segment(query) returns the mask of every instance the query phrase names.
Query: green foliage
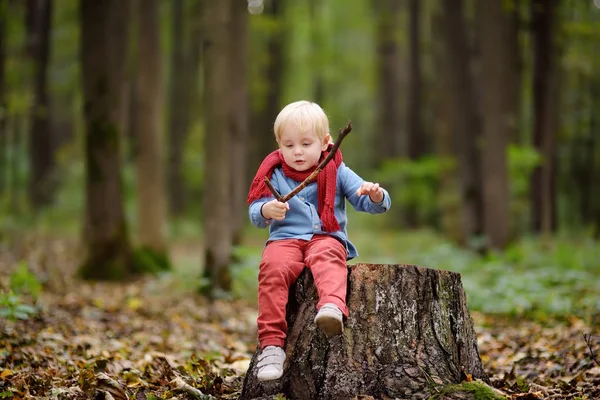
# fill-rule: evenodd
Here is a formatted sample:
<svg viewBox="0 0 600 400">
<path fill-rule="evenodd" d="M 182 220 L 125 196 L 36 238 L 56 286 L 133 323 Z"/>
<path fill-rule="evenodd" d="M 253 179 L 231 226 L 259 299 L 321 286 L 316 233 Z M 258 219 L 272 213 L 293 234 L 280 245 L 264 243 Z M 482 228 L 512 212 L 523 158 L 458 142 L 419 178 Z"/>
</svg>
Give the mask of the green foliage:
<svg viewBox="0 0 600 400">
<path fill-rule="evenodd" d="M 157 273 L 171 269 L 171 264 L 166 252 L 158 252 L 152 249 L 145 247 L 141 247 L 134 250 L 132 258 L 133 272 L 136 273 Z"/>
<path fill-rule="evenodd" d="M 382 184 L 391 191 L 390 195 L 393 200 L 395 208 L 408 209 L 414 209 L 418 214 L 418 221 L 429 221 L 434 218 L 439 206 L 439 198 L 438 193 L 442 172 L 453 167 L 454 163 L 453 159 L 431 156 L 426 156 L 418 160 L 400 159 L 386 161 L 376 174 L 374 179 Z"/>
<path fill-rule="evenodd" d="M 32 305 L 24 304 L 20 296 L 11 291 L 8 292 L 0 291 L 0 319 L 5 318 L 13 321 L 18 319 L 25 320 L 38 312 Z"/>
<path fill-rule="evenodd" d="M 13 392 L 9 390 L 5 390 L 5 391 L 0 392 L 0 398 L 4 399 L 8 398 L 12 398 L 14 395 L 14 393 Z"/>
<path fill-rule="evenodd" d="M 9 277 L 9 287 L 8 292 L 4 290 L 0 291 L 0 318 L 5 318 L 11 320 L 21 319 L 24 320 L 37 313 L 37 309 L 31 305 L 27 304 L 25 297 L 28 296 L 35 301 L 38 297 L 42 289 L 42 285 L 36 276 L 29 271 L 26 262 L 22 261 L 14 272 Z"/>
<path fill-rule="evenodd" d="M 11 290 L 20 294 L 29 294 L 36 300 L 42 289 L 42 285 L 36 276 L 29 271 L 26 261 L 21 261 L 15 271 L 10 275 L 9 282 Z"/>
<path fill-rule="evenodd" d="M 243 298 L 253 304 L 257 304 L 258 277 L 258 271 L 261 259 L 262 247 L 260 252 L 256 251 L 256 248 L 243 246 L 239 246 L 235 248 L 234 257 L 238 261 L 232 265 L 231 270 L 233 280 L 232 285 L 233 288 L 232 293 L 235 297 Z"/>
<path fill-rule="evenodd" d="M 434 232 L 425 230 L 400 233 L 383 230 L 377 231 L 372 228 L 374 216 L 368 215 L 370 228 L 366 228 L 362 220 L 349 225 L 349 238 L 359 249 L 359 256 L 349 262 L 353 264 L 361 262 L 400 264 L 413 264 L 460 273 L 467 297 L 470 310 L 494 314 L 521 316 L 525 315 L 542 321 L 554 317 L 578 316 L 590 319 L 600 307 L 600 288 L 597 283 L 600 272 L 600 244 L 589 237 L 559 237 L 548 239 L 527 237 L 515 243 L 503 252 L 490 253 L 484 256 L 463 248 Z M 236 249 L 240 261 L 232 267 L 234 294 L 251 302 L 256 302 L 258 268 L 263 246 L 256 245 Z M 351 215 L 350 219 L 355 220 L 358 215 Z"/>
<path fill-rule="evenodd" d="M 511 202 L 511 213 L 519 232 L 527 231 L 528 221 L 528 217 L 530 209 L 530 188 L 531 176 L 535 168 L 539 166 L 542 162 L 542 158 L 539 152 L 534 148 L 530 146 L 519 146 L 511 144 L 508 150 L 508 169 L 510 190 Z"/>
</svg>

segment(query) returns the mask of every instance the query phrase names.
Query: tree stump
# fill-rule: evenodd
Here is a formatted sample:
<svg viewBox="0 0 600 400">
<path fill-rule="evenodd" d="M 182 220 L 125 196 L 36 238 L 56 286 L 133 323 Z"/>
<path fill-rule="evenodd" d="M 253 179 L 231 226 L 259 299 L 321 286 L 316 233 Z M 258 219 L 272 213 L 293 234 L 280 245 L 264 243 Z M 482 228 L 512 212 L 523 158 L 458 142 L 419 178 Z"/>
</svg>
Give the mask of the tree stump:
<svg viewBox="0 0 600 400">
<path fill-rule="evenodd" d="M 318 298 L 311 273 L 306 269 L 291 289 L 288 306 L 288 334 L 285 347 L 287 357 L 282 378 L 276 381 L 260 382 L 256 379 L 258 350 L 254 355 L 245 378 L 240 400 L 269 399 L 280 392 L 288 399 L 352 399 L 356 398 L 395 399 L 426 399 L 439 392 L 440 385 L 458 384 L 470 373 L 473 379 L 487 380 L 479 354 L 472 320 L 468 311 L 460 274 L 411 265 L 363 264 L 349 266 L 347 304 L 350 312 L 343 334 L 329 340 L 313 323 Z M 445 399 L 470 397 L 463 394 L 440 396 Z"/>
</svg>

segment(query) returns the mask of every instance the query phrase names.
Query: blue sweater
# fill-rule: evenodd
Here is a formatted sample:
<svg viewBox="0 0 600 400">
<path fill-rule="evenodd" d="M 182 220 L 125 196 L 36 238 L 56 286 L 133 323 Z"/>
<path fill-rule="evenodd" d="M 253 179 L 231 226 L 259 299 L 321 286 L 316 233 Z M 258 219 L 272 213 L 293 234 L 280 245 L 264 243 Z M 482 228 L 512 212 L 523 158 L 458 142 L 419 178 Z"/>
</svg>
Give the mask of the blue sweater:
<svg viewBox="0 0 600 400">
<path fill-rule="evenodd" d="M 283 220 L 266 220 L 261 213 L 261 208 L 263 204 L 274 199 L 274 197 L 264 197 L 253 202 L 249 208 L 249 216 L 253 225 L 259 228 L 264 228 L 268 226 L 270 235 L 267 242 L 277 240 L 293 238 L 309 241 L 316 234 L 328 234 L 335 237 L 345 244 L 349 260 L 357 256 L 358 252 L 354 245 L 349 241 L 346 229 L 347 222 L 346 205 L 346 198 L 356 210 L 373 214 L 384 213 L 391 207 L 391 201 L 388 192 L 384 189 L 384 200 L 380 203 L 373 202 L 368 195 L 356 196 L 356 191 L 365 181 L 343 163 L 338 168 L 336 194 L 334 212 L 341 229 L 336 232 L 323 232 L 317 209 L 318 202 L 317 193 L 317 181 L 310 183 L 295 196 L 288 201 L 290 208 Z M 273 185 L 282 196 L 290 192 L 301 183 L 285 176 L 281 168 L 276 168 L 272 174 L 271 181 Z"/>
</svg>

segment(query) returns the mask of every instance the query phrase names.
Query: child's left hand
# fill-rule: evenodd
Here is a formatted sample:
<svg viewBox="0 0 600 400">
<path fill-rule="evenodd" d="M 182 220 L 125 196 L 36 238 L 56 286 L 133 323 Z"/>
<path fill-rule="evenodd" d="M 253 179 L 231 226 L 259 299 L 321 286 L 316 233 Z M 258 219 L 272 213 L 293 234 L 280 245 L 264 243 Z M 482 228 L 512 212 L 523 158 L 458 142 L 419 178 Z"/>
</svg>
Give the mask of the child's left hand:
<svg viewBox="0 0 600 400">
<path fill-rule="evenodd" d="M 373 202 L 378 203 L 382 202 L 384 197 L 384 193 L 382 189 L 378 183 L 365 182 L 357 189 L 356 194 L 359 196 L 365 195 L 369 195 L 370 198 Z"/>
</svg>

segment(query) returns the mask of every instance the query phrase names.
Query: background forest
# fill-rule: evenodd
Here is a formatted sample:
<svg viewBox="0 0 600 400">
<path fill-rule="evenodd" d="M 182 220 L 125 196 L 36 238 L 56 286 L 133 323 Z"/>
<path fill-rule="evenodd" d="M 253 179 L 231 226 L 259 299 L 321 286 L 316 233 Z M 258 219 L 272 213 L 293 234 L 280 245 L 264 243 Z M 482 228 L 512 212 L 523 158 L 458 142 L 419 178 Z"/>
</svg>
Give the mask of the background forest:
<svg viewBox="0 0 600 400">
<path fill-rule="evenodd" d="M 62 293 L 66 281 L 130 281 L 131 277 L 152 276 L 162 282 L 157 292 L 253 305 L 256 300 L 256 277 L 261 251 L 268 234 L 249 225 L 245 200 L 250 181 L 263 157 L 277 147 L 271 127 L 279 110 L 290 101 L 305 99 L 319 103 L 329 115 L 332 136 L 350 120 L 353 128 L 341 147 L 345 162 L 365 179 L 379 182 L 392 193 L 392 210 L 381 216 L 362 215 L 349 209 L 349 235 L 361 254 L 354 262 L 415 264 L 461 272 L 471 311 L 487 316 L 517 316 L 540 322 L 577 320 L 597 329 L 600 319 L 600 3 L 594 0 L 235 0 L 0 0 L 0 316 L 26 320 L 45 308 L 39 293 Z"/>
</svg>

